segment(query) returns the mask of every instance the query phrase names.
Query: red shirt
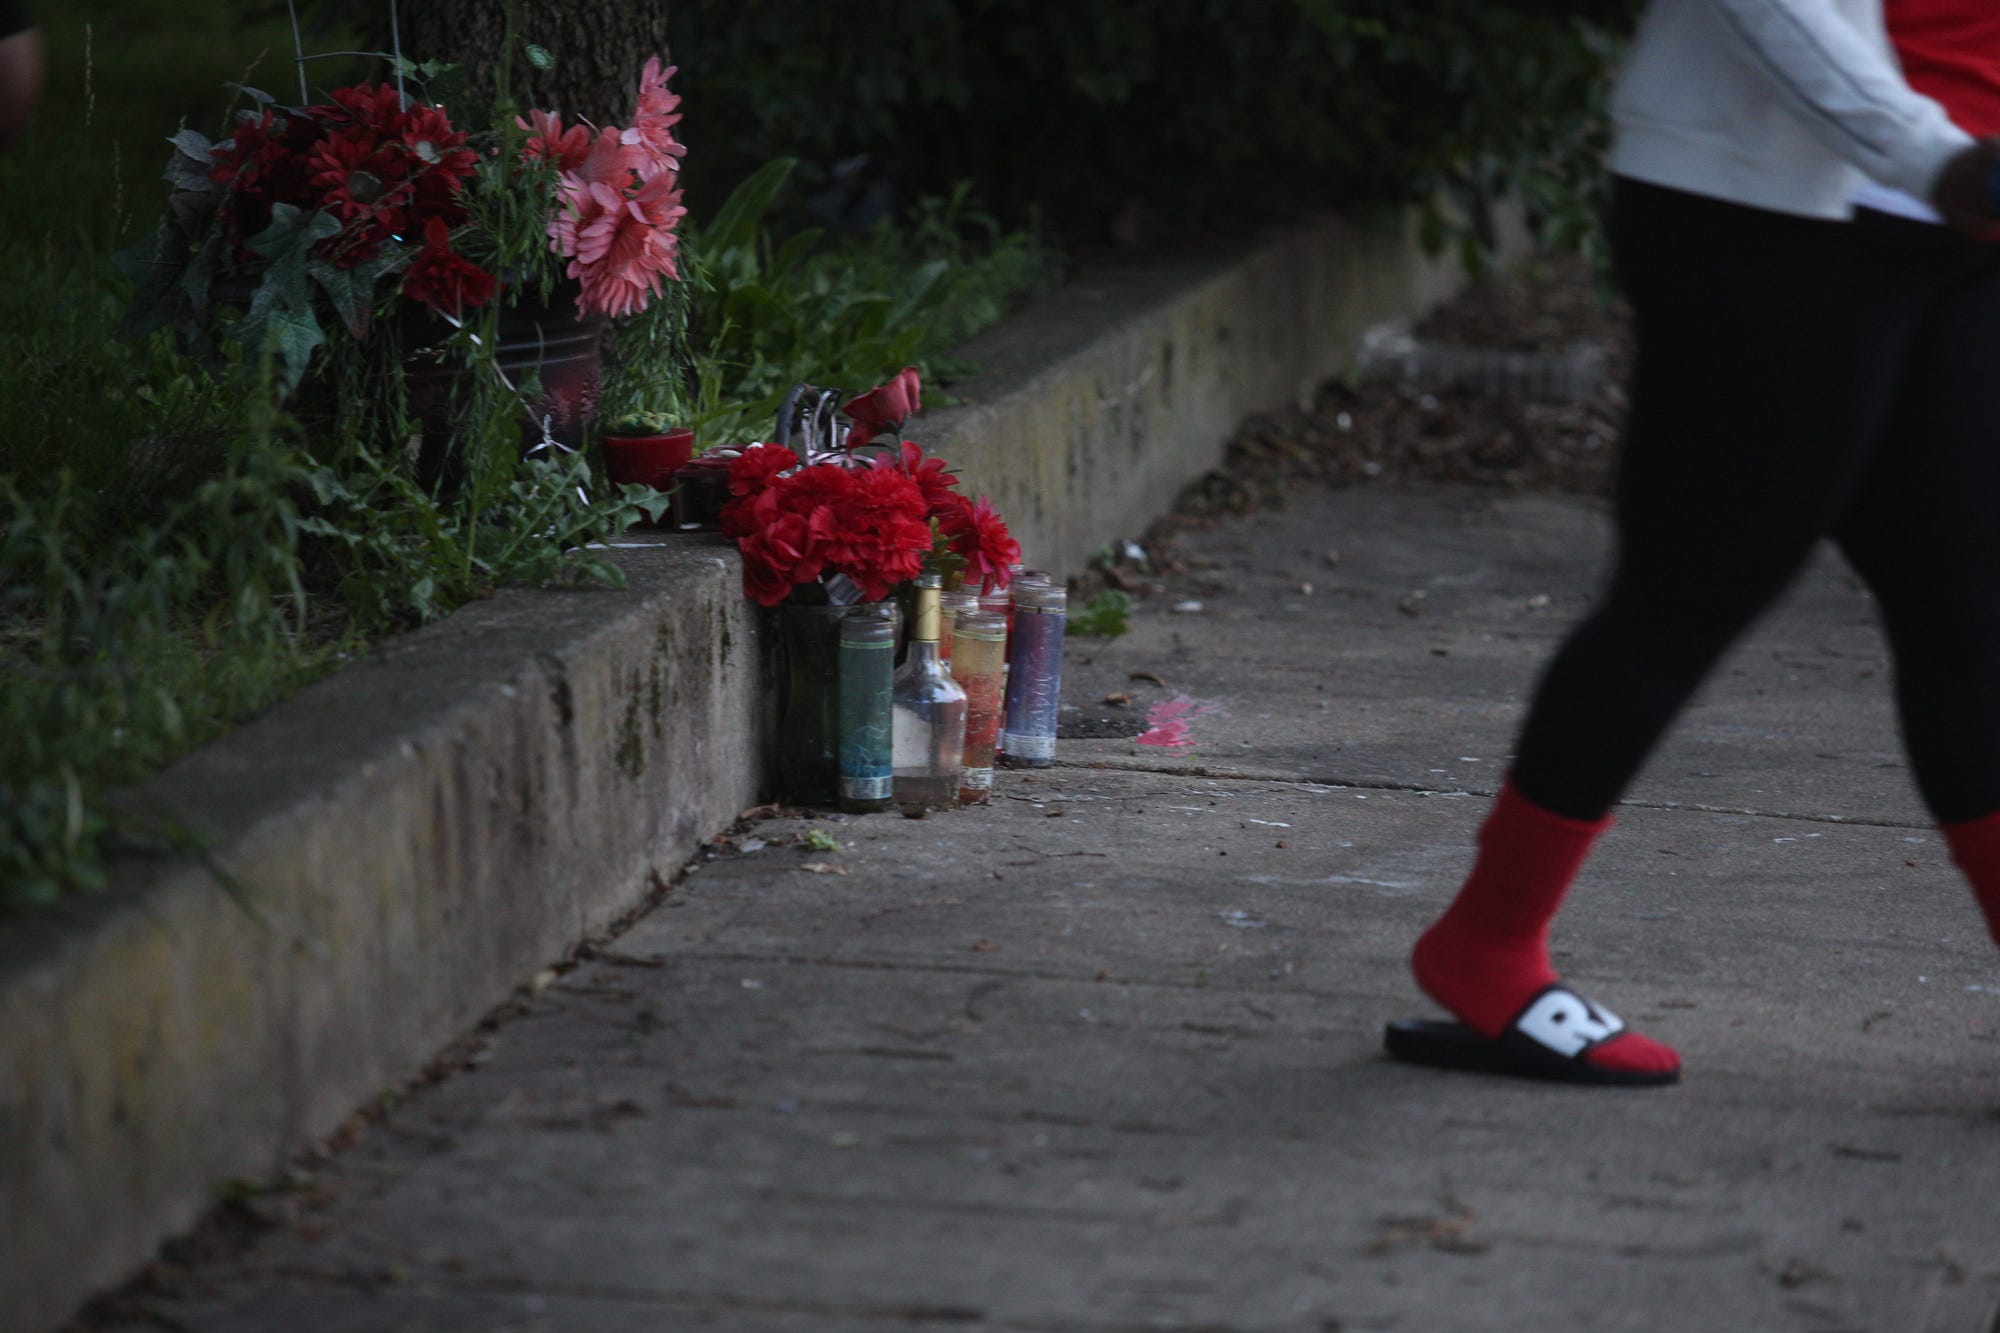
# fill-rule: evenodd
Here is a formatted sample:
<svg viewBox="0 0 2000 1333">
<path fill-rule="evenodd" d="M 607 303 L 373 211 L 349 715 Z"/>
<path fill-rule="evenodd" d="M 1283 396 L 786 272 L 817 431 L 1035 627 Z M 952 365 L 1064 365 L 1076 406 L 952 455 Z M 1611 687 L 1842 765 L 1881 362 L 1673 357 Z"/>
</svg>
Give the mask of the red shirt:
<svg viewBox="0 0 2000 1333">
<path fill-rule="evenodd" d="M 2000 0 L 1886 0 L 1885 12 L 1888 28 L 1910 87 L 1940 103 L 1956 125 L 1974 135 L 2000 135 Z"/>
</svg>

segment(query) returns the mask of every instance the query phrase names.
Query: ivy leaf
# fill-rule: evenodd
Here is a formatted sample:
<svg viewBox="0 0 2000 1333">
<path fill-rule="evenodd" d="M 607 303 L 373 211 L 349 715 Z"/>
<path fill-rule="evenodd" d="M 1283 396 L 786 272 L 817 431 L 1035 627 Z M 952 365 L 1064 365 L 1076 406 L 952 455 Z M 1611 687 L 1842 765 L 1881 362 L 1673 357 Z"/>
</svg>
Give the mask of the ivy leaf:
<svg viewBox="0 0 2000 1333">
<path fill-rule="evenodd" d="M 162 173 L 162 177 L 180 193 L 207 193 L 216 192 L 217 188 L 210 178 L 209 169 L 179 153 L 171 157 Z"/>
<path fill-rule="evenodd" d="M 283 386 L 289 391 L 302 378 L 313 351 L 325 338 L 312 308 L 308 274 L 311 246 L 341 230 L 338 220 L 320 210 L 309 214 L 292 204 L 274 204 L 272 224 L 247 242 L 248 248 L 270 261 L 246 314 L 230 329 L 230 335 L 249 349 L 276 351 L 284 360 Z"/>
<path fill-rule="evenodd" d="M 226 82 L 223 86 L 238 91 L 260 105 L 274 105 L 276 100 L 272 95 L 259 89 L 237 82 Z"/>
<path fill-rule="evenodd" d="M 295 205 L 280 202 L 273 205 L 271 222 L 267 228 L 247 241 L 247 248 L 271 261 L 274 269 L 284 265 L 295 265 L 302 273 L 307 252 L 312 244 L 335 234 L 341 229 L 338 220 L 326 212 L 318 211 L 309 214 Z"/>
<path fill-rule="evenodd" d="M 301 311 L 285 313 L 274 320 L 275 344 L 285 361 L 287 371 L 286 384 L 294 387 L 303 377 L 313 353 L 324 341 L 324 334 L 316 317 L 309 307 Z"/>
<path fill-rule="evenodd" d="M 183 129 L 167 141 L 176 147 L 161 176 L 178 190 L 208 194 L 220 194 L 220 188 L 209 178 L 215 164 L 213 154 L 214 142 L 195 130 Z"/>
<path fill-rule="evenodd" d="M 308 275 L 327 293 L 348 331 L 358 339 L 366 337 L 378 279 L 403 263 L 403 257 L 386 249 L 374 259 L 343 270 L 320 259 L 310 260 L 307 269 Z"/>
<path fill-rule="evenodd" d="M 213 166 L 213 141 L 195 130 L 183 128 L 168 140 L 176 146 L 179 153 L 184 154 L 199 163 Z"/>
</svg>

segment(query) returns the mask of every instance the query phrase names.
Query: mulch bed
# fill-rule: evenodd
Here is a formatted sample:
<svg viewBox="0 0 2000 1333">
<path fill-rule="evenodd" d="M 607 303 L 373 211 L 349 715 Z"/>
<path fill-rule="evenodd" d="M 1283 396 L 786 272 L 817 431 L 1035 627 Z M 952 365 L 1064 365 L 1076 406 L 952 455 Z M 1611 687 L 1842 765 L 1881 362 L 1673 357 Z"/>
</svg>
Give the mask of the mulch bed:
<svg viewBox="0 0 2000 1333">
<path fill-rule="evenodd" d="M 1566 258 L 1477 283 L 1416 325 L 1417 336 L 1437 342 L 1510 351 L 1558 352 L 1578 338 L 1594 338 L 1607 349 L 1606 373 L 1596 395 L 1581 403 L 1535 402 L 1488 392 L 1377 380 L 1358 383 L 1333 381 L 1322 387 L 1309 405 L 1254 416 L 1242 423 L 1220 466 L 1185 489 L 1173 513 L 1158 521 L 1142 539 L 1146 560 L 1116 562 L 1077 582 L 1076 593 L 1085 598 L 1106 586 L 1139 593 L 1154 591 L 1149 575 L 1175 573 L 1174 536 L 1260 509 L 1281 507 L 1300 485 L 1473 488 L 1504 493 L 1563 493 L 1605 497 L 1612 491 L 1631 355 L 1629 314 L 1583 261 Z"/>
</svg>

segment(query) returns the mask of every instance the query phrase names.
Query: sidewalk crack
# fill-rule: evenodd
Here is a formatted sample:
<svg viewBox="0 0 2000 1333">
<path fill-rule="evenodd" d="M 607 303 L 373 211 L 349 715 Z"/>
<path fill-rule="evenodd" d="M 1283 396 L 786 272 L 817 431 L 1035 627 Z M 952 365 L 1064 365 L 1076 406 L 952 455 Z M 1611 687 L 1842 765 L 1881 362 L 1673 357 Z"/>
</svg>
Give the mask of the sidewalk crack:
<svg viewBox="0 0 2000 1333">
<path fill-rule="evenodd" d="M 1336 776 L 1310 777 L 1204 764 L 1167 767 L 1108 759 L 1058 760 L 1055 767 L 1084 771 L 1118 771 L 1181 779 L 1196 778 L 1214 781 L 1253 782 L 1322 789 L 1396 792 L 1424 796 L 1496 798 L 1498 790 L 1461 786 L 1445 788 L 1404 781 Z M 1630 799 L 1619 802 L 1618 808 L 1711 814 L 1868 828 L 1928 830 L 1936 826 L 1926 821 L 1890 818 L 1859 818 L 1827 813 L 1789 811 L 1688 802 Z"/>
</svg>

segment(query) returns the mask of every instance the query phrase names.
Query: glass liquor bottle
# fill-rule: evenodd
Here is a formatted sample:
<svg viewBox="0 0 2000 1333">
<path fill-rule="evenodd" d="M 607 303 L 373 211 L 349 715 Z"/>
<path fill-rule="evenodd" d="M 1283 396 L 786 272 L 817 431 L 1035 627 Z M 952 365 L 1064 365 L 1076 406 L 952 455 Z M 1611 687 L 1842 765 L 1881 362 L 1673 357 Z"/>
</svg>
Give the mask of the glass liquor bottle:
<svg viewBox="0 0 2000 1333">
<path fill-rule="evenodd" d="M 935 575 L 924 575 L 917 580 L 917 599 L 907 659 L 895 676 L 893 690 L 893 793 L 898 804 L 944 807 L 955 805 L 959 797 L 967 705 L 965 693 L 945 669 L 939 650 L 941 580 Z"/>
</svg>

